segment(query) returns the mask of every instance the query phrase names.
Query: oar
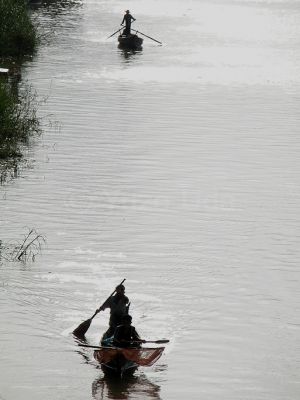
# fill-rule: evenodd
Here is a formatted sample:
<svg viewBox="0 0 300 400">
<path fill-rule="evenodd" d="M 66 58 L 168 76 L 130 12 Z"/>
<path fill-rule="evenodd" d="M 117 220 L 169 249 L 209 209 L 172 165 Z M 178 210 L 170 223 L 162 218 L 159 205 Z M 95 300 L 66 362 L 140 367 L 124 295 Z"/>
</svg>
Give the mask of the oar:
<svg viewBox="0 0 300 400">
<path fill-rule="evenodd" d="M 160 344 L 164 344 L 169 342 L 169 340 L 158 340 L 154 341 L 145 341 L 142 343 L 151 343 Z M 102 349 L 103 347 L 108 348 L 104 346 L 97 346 L 81 344 L 78 344 L 78 346 L 97 349 Z M 134 341 L 134 343 L 141 343 L 141 341 Z M 131 341 L 130 343 L 132 343 Z"/>
<path fill-rule="evenodd" d="M 141 31 L 133 30 L 137 33 L 139 33 L 148 38 L 162 45 L 162 42 L 159 41 L 149 36 L 144 34 L 145 33 L 139 32 Z"/>
<path fill-rule="evenodd" d="M 107 38 L 107 39 L 113 36 L 117 33 L 121 31 L 121 30 L 125 28 L 123 27 L 119 29 Z"/>
<path fill-rule="evenodd" d="M 161 339 L 163 340 L 149 341 L 133 341 L 134 343 L 138 342 L 136 343 L 149 343 L 162 344 L 169 343 L 169 340 L 165 339 Z"/>
<path fill-rule="evenodd" d="M 100 308 L 112 297 L 116 291 L 116 288 L 111 294 L 105 301 L 99 309 L 96 310 L 92 317 L 81 323 L 73 332 L 74 335 L 80 338 L 80 337 L 84 337 L 85 334 L 89 328 L 94 317 L 100 312 Z M 126 279 L 123 279 L 121 283 L 119 285 L 123 284 Z"/>
</svg>

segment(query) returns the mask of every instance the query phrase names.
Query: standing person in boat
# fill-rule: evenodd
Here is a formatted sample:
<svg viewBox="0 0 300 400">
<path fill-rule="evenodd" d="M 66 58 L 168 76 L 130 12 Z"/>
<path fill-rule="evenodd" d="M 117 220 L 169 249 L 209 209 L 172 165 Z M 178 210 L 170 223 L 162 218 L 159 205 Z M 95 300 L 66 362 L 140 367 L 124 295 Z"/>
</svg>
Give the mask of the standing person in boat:
<svg viewBox="0 0 300 400">
<path fill-rule="evenodd" d="M 127 348 L 128 347 L 140 347 L 140 343 L 145 343 L 145 340 L 142 340 L 138 334 L 134 326 L 130 325 L 132 324 L 132 318 L 129 314 L 125 315 L 124 316 L 122 320 L 122 324 L 118 326 L 115 330 L 113 338 L 113 345 L 117 347 Z"/>
<path fill-rule="evenodd" d="M 110 308 L 110 313 L 109 328 L 104 334 L 102 340 L 109 337 L 113 335 L 116 328 L 122 321 L 123 316 L 128 314 L 129 306 L 129 300 L 127 296 L 125 296 L 125 286 L 123 284 L 116 286 L 116 294 L 108 299 L 106 301 L 99 309 L 100 312 L 106 309 L 106 308 Z"/>
<path fill-rule="evenodd" d="M 126 10 L 126 11 L 121 24 L 122 26 L 125 22 L 125 28 L 123 32 L 123 34 L 127 36 L 130 35 L 131 31 L 131 22 L 137 20 L 131 15 L 129 10 Z"/>
</svg>

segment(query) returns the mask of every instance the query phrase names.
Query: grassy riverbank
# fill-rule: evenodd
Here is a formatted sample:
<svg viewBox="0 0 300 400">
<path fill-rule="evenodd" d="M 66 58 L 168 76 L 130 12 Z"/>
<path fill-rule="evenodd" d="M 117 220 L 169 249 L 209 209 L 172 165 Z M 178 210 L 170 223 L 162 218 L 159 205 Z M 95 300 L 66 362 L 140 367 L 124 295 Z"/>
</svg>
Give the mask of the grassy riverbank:
<svg viewBox="0 0 300 400">
<path fill-rule="evenodd" d="M 0 118 L 1 122 L 0 129 L 0 159 L 10 158 L 12 157 L 21 156 L 21 146 L 27 143 L 29 138 L 33 134 L 37 134 L 40 132 L 38 119 L 36 115 L 37 103 L 36 96 L 30 87 L 27 86 L 23 88 L 17 96 L 13 95 L 9 83 L 3 82 L 0 81 Z"/>
<path fill-rule="evenodd" d="M 33 133 L 39 132 L 39 125 L 36 115 L 36 97 L 30 87 L 24 85 L 20 89 L 15 76 L 10 75 L 5 77 L 0 78 L 0 159 L 4 159 L 21 156 L 21 147 Z M 9 66 L 13 65 L 12 60 L 18 60 L 18 65 L 21 63 L 22 57 L 33 53 L 36 48 L 38 42 L 36 30 L 30 18 L 26 0 L 0 0 L 0 67 L 8 67 L 10 71 L 14 73 Z"/>
<path fill-rule="evenodd" d="M 33 53 L 38 43 L 38 38 L 36 30 L 30 18 L 28 11 L 27 1 L 23 0 L 0 0 L 0 57 L 19 57 L 24 55 Z"/>
</svg>

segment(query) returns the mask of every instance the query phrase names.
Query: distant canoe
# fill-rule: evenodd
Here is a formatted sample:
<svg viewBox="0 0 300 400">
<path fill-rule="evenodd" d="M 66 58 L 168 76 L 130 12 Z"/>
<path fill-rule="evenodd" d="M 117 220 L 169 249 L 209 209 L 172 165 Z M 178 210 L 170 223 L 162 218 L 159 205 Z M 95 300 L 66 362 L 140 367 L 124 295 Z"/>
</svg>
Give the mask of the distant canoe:
<svg viewBox="0 0 300 400">
<path fill-rule="evenodd" d="M 135 34 L 131 34 L 129 35 L 119 35 L 118 38 L 119 45 L 124 48 L 136 49 L 141 48 L 143 41 L 144 40 Z"/>
</svg>

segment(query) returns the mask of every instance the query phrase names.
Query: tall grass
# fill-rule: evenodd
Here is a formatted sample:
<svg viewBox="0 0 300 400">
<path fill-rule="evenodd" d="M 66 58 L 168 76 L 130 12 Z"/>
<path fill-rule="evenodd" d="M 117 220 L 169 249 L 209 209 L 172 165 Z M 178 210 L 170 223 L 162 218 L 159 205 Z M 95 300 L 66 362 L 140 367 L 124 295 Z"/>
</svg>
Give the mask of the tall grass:
<svg viewBox="0 0 300 400">
<path fill-rule="evenodd" d="M 37 33 L 28 13 L 27 0 L 0 0 L 0 57 L 18 57 L 24 55 L 33 53 L 38 41 Z"/>
<path fill-rule="evenodd" d="M 18 95 L 14 95 L 11 90 L 9 83 L 0 80 L 0 159 L 4 159 L 21 156 L 21 145 L 27 143 L 30 135 L 40 133 L 39 121 L 36 115 L 37 109 L 37 104 L 36 95 L 28 85 L 22 89 Z"/>
</svg>

